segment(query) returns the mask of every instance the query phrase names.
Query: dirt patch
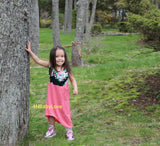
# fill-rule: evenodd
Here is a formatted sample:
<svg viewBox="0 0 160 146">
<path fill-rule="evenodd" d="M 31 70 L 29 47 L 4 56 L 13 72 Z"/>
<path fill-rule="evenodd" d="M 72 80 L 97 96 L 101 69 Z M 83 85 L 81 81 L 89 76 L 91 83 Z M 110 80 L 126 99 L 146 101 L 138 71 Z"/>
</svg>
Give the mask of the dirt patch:
<svg viewBox="0 0 160 146">
<path fill-rule="evenodd" d="M 160 49 L 160 42 L 158 41 L 152 41 L 142 40 L 138 40 L 137 42 L 142 45 L 145 45 L 146 47 L 149 46 L 147 47 L 152 48 L 156 51 L 159 51 Z"/>
<path fill-rule="evenodd" d="M 130 99 L 129 102 L 130 104 L 134 104 L 135 105 L 141 109 L 144 109 L 149 106 L 160 104 L 160 73 L 158 73 L 156 74 L 147 76 L 145 79 L 145 83 L 143 87 L 139 87 L 138 93 L 139 92 L 140 92 L 140 96 L 138 98 L 134 99 Z"/>
</svg>

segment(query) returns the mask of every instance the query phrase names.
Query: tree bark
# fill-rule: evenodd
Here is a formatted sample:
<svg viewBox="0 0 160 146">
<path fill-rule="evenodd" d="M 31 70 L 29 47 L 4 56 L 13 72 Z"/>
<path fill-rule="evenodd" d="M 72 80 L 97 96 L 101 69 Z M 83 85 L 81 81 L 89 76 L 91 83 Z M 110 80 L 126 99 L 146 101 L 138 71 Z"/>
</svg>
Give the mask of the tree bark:
<svg viewBox="0 0 160 146">
<path fill-rule="evenodd" d="M 81 49 L 81 42 L 79 41 L 73 41 L 72 44 L 72 65 L 75 66 L 81 66 L 81 60 L 82 56 Z"/>
<path fill-rule="evenodd" d="M 84 29 L 85 13 L 86 1 L 87 0 L 79 0 L 77 4 L 78 6 L 77 14 L 76 25 L 76 30 L 75 41 L 80 41 L 82 46 L 83 43 Z"/>
<path fill-rule="evenodd" d="M 94 21 L 96 8 L 97 0 L 93 0 L 92 11 L 91 17 L 90 18 L 90 22 L 86 23 L 86 31 L 85 38 L 85 42 L 89 42 L 90 38 L 90 34 L 92 26 Z"/>
<path fill-rule="evenodd" d="M 74 8 L 76 11 L 77 7 L 77 0 L 74 0 Z"/>
<path fill-rule="evenodd" d="M 64 19 L 63 32 L 64 34 L 66 31 L 67 26 L 68 14 L 68 0 L 65 0 L 65 8 Z"/>
<path fill-rule="evenodd" d="M 67 30 L 68 34 L 71 34 L 72 28 L 72 10 L 73 4 L 73 0 L 69 0 L 68 7 L 68 17 Z"/>
<path fill-rule="evenodd" d="M 54 46 L 58 46 L 57 45 L 61 46 L 60 36 L 59 21 L 59 0 L 52 0 L 52 21 L 53 35 L 53 40 Z"/>
<path fill-rule="evenodd" d="M 73 0 L 65 0 L 65 11 L 64 18 L 63 33 L 65 33 L 67 31 L 68 34 L 71 34 L 72 28 L 72 12 Z"/>
<path fill-rule="evenodd" d="M 79 0 L 77 3 L 77 10 L 78 8 L 77 13 L 76 24 L 76 28 L 75 41 L 80 41 L 81 43 L 81 51 L 82 53 L 83 43 L 84 29 L 85 15 L 85 10 L 87 2 L 86 0 Z M 82 58 L 77 58 L 77 60 L 80 59 L 80 65 L 78 66 L 82 66 L 83 64 Z"/>
<path fill-rule="evenodd" d="M 32 51 L 38 56 L 39 48 L 39 11 L 38 0 L 32 0 L 32 6 L 33 4 L 32 8 L 31 23 L 31 39 L 30 37 Z"/>
<path fill-rule="evenodd" d="M 26 44 L 30 37 L 30 24 L 31 0 L 19 0 L 15 1 L 11 0 L 1 0 L 0 3 L 0 145 L 14 145 L 18 140 L 22 140 L 27 133 L 29 129 L 29 81 L 30 77 L 29 60 L 29 54 L 25 50 Z"/>
<path fill-rule="evenodd" d="M 90 0 L 87 0 L 86 4 L 87 2 L 86 6 L 86 10 L 85 14 L 86 12 L 85 25 L 85 43 L 87 41 L 87 37 L 89 37 L 87 33 L 88 33 L 87 30 L 88 32 L 89 24 L 89 8 Z"/>
</svg>

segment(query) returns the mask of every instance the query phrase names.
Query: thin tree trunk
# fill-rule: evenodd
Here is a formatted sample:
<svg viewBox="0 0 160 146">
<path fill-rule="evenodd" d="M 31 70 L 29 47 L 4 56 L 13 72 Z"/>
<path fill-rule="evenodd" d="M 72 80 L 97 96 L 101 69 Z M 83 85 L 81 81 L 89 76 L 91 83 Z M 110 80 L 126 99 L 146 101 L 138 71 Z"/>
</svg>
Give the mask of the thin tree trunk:
<svg viewBox="0 0 160 146">
<path fill-rule="evenodd" d="M 74 8 L 76 11 L 77 7 L 77 0 L 74 0 Z"/>
<path fill-rule="evenodd" d="M 78 3 L 77 17 L 76 22 L 76 30 L 75 41 L 80 41 L 82 45 L 83 43 L 84 29 L 85 14 L 86 0 L 79 0 Z"/>
<path fill-rule="evenodd" d="M 66 31 L 67 26 L 68 14 L 68 0 L 65 0 L 65 10 L 64 19 L 63 32 L 64 34 Z"/>
<path fill-rule="evenodd" d="M 31 22 L 31 40 L 30 38 L 31 43 L 31 47 L 33 52 L 38 56 L 39 48 L 39 11 L 38 0 L 32 0 L 32 5 L 33 5 L 32 9 Z"/>
<path fill-rule="evenodd" d="M 86 26 L 85 24 L 85 29 L 86 31 L 89 24 L 89 8 L 90 0 L 86 0 L 86 8 L 85 12 L 86 10 L 85 14 L 86 14 L 85 20 Z"/>
<path fill-rule="evenodd" d="M 89 32 L 90 34 L 89 29 L 90 24 L 89 21 L 89 8 L 90 0 L 87 0 L 86 3 L 87 3 L 86 6 L 86 13 L 85 11 L 86 15 L 86 17 L 85 21 L 86 19 L 85 24 L 86 22 L 85 27 L 85 41 L 86 43 L 88 39 L 89 42 Z"/>
<path fill-rule="evenodd" d="M 60 36 L 59 21 L 59 0 L 52 0 L 52 20 L 53 18 L 52 22 L 53 34 L 53 40 L 54 46 L 58 46 L 57 45 L 61 46 Z"/>
<path fill-rule="evenodd" d="M 89 42 L 90 38 L 90 34 L 92 26 L 94 21 L 96 8 L 97 0 L 93 0 L 92 10 L 91 19 L 90 17 L 90 22 L 86 24 L 86 29 L 85 42 Z"/>
<path fill-rule="evenodd" d="M 67 30 L 68 33 L 71 34 L 72 28 L 72 10 L 73 4 L 73 0 L 69 0 L 68 7 L 68 17 Z"/>
<path fill-rule="evenodd" d="M 84 30 L 85 14 L 86 3 L 87 5 L 86 0 L 79 0 L 77 3 L 78 8 L 77 8 L 78 10 L 77 11 L 76 30 L 75 41 L 77 41 L 81 42 L 81 46 L 80 50 L 81 49 L 80 51 L 82 52 L 83 42 Z M 82 58 L 77 58 L 77 60 L 80 59 L 79 64 L 76 66 L 82 66 L 83 64 Z M 76 62 L 76 58 L 75 60 L 74 62 Z M 73 57 L 75 58 L 77 57 Z"/>
<path fill-rule="evenodd" d="M 29 54 L 25 50 L 26 44 L 30 37 L 30 16 L 32 4 L 31 6 L 31 0 L 19 0 L 15 1 L 7 0 L 1 0 L 0 3 L 0 145 L 14 145 L 18 140 L 22 140 L 28 132 L 29 128 L 29 81 L 30 77 L 29 60 Z"/>
</svg>

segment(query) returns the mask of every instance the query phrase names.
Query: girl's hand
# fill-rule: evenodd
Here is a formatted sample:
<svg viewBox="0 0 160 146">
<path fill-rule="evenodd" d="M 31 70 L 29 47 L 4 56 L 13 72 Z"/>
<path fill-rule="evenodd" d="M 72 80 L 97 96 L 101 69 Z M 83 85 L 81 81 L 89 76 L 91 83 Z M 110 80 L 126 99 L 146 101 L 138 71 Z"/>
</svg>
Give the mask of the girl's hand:
<svg viewBox="0 0 160 146">
<path fill-rule="evenodd" d="M 27 42 L 27 48 L 25 48 L 26 51 L 30 53 L 31 51 L 30 42 Z"/>
<path fill-rule="evenodd" d="M 73 95 L 78 95 L 78 90 L 74 89 L 73 91 Z"/>
</svg>

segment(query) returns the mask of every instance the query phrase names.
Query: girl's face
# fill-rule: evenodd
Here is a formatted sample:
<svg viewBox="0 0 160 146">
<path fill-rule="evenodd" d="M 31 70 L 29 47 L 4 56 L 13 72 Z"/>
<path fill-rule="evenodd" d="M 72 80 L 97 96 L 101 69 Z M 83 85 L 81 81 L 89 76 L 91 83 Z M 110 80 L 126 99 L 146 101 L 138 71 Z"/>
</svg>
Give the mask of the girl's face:
<svg viewBox="0 0 160 146">
<path fill-rule="evenodd" d="M 58 66 L 62 66 L 64 64 L 65 60 L 65 55 L 63 50 L 61 49 L 57 49 L 56 52 L 56 65 Z"/>
</svg>

